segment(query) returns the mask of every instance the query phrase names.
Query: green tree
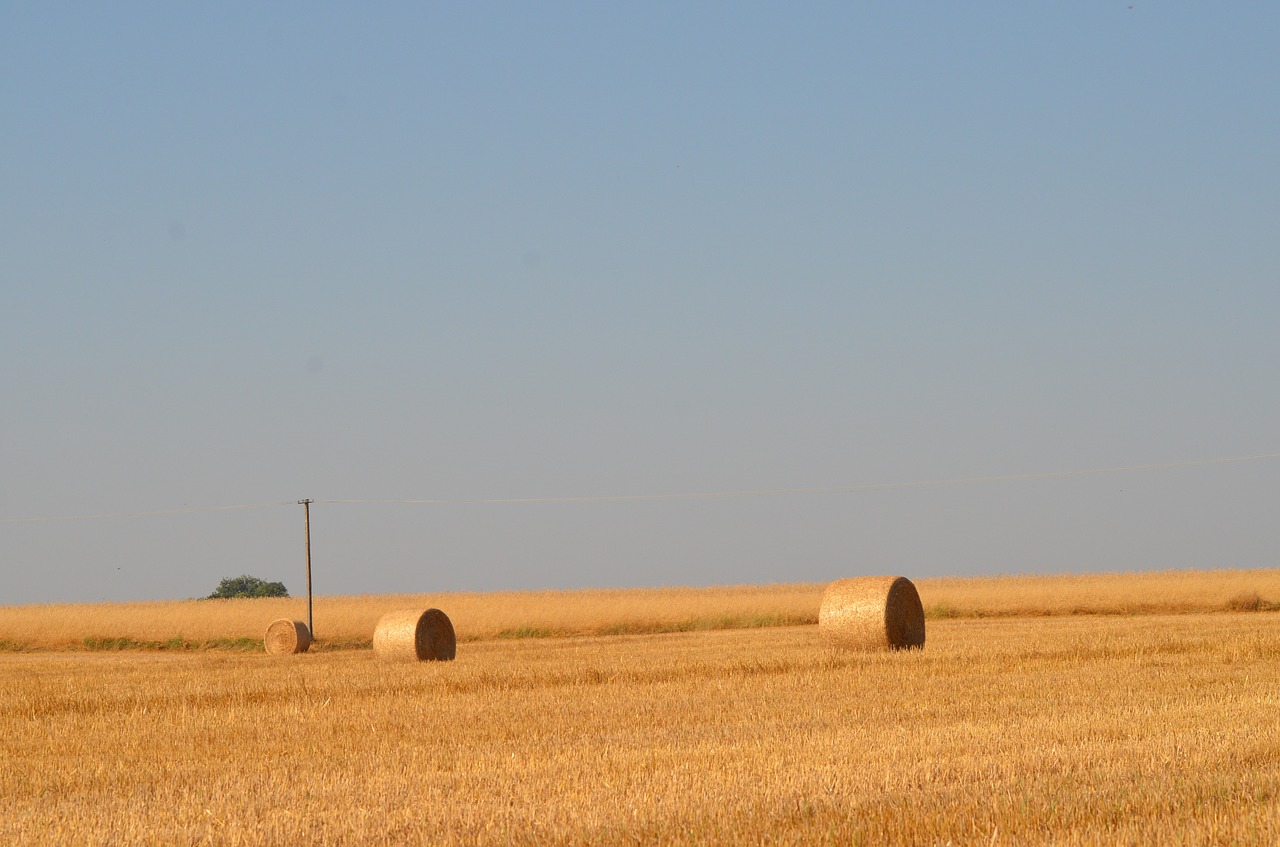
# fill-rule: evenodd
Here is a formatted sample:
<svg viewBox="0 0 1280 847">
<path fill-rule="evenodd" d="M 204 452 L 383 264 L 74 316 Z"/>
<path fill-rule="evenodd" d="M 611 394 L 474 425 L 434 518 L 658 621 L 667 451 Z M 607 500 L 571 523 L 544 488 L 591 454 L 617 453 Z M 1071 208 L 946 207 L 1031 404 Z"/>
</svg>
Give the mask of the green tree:
<svg viewBox="0 0 1280 847">
<path fill-rule="evenodd" d="M 271 597 L 289 597 L 288 591 L 282 582 L 268 582 L 248 574 L 233 578 L 226 578 L 222 580 L 216 590 L 207 599 Z"/>
</svg>

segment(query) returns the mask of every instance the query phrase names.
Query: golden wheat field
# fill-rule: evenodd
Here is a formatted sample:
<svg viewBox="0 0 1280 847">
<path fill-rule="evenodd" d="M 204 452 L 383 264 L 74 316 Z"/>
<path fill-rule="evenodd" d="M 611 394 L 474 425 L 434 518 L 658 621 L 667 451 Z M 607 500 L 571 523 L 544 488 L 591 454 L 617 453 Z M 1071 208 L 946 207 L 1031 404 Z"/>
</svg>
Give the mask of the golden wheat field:
<svg viewBox="0 0 1280 847">
<path fill-rule="evenodd" d="M 138 844 L 1280 844 L 1280 621 L 1277 571 L 1227 571 L 1078 578 L 917 581 L 930 620 L 924 651 L 839 653 L 823 648 L 816 625 L 790 623 L 789 615 L 815 617 L 822 586 L 431 596 L 455 621 L 461 642 L 454 663 L 383 663 L 358 643 L 373 611 L 416 606 L 421 598 L 353 598 L 343 630 L 340 597 L 315 621 L 322 648 L 327 627 L 346 647 L 285 656 L 211 648 L 90 650 L 82 639 L 101 636 L 168 644 L 174 622 L 188 624 L 187 637 L 213 642 L 239 633 L 200 617 L 243 613 L 257 634 L 283 612 L 270 601 L 224 601 L 154 621 L 131 621 L 115 607 L 0 607 L 0 639 L 15 647 L 0 655 L 0 844 Z M 67 620 L 38 629 L 28 615 L 37 609 L 57 609 Z M 260 622 L 239 607 L 263 602 Z"/>
<path fill-rule="evenodd" d="M 816 623 L 825 584 L 777 584 L 773 585 L 393 595 L 315 597 L 313 615 L 319 650 L 370 646 L 377 621 L 389 609 L 437 606 L 449 613 L 461 641 L 530 637 L 637 634 Z M 1280 609 L 1280 569 L 1140 572 L 1080 575 L 915 579 L 929 619 L 1061 615 L 1120 615 Z M 196 600 L 126 603 L 0 606 L 0 650 L 94 647 L 253 647 L 275 618 L 307 619 L 305 598 L 236 600 Z"/>
</svg>

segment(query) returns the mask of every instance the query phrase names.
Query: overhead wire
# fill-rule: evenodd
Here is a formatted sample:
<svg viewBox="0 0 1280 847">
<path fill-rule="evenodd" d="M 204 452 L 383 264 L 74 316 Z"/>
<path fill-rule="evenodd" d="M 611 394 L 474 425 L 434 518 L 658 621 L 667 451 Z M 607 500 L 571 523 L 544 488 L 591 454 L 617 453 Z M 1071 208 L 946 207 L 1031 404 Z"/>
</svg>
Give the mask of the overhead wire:
<svg viewBox="0 0 1280 847">
<path fill-rule="evenodd" d="M 260 503 L 210 506 L 183 507 L 146 511 L 29 517 L 9 518 L 0 519 L 0 524 L 67 522 L 167 516 L 201 513 L 259 509 L 288 505 L 296 505 L 296 500 Z"/>
<path fill-rule="evenodd" d="M 1032 473 L 949 478 L 889 483 L 870 483 L 840 486 L 776 488 L 722 491 L 504 498 L 318 499 L 313 502 L 325 504 L 489 505 L 558 504 L 661 501 L 705 499 L 750 498 L 802 495 L 839 494 L 923 488 L 1033 481 L 1209 466 L 1252 461 L 1280 459 L 1280 452 L 1239 456 L 1133 465 Z"/>
<path fill-rule="evenodd" d="M 687 492 L 525 497 L 477 498 L 434 498 L 312 499 L 314 504 L 419 505 L 450 506 L 615 503 L 760 498 L 806 495 L 850 494 L 870 492 L 1025 482 L 1191 468 L 1280 459 L 1280 452 L 1174 461 L 1135 465 L 1086 468 L 1073 470 L 945 478 L 899 482 L 871 483 L 821 487 L 799 487 Z M 145 511 L 7 518 L 0 518 L 0 524 L 23 524 L 139 518 L 271 508 L 295 505 L 302 501 L 288 500 L 232 505 L 183 507 Z"/>
</svg>

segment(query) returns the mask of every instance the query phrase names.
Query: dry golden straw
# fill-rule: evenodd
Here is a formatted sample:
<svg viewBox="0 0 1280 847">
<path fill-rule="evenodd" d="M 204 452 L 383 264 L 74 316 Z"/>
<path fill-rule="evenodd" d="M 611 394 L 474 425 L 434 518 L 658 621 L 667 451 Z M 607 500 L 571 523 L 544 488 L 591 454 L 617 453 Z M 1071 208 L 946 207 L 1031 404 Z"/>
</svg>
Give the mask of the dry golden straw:
<svg viewBox="0 0 1280 847">
<path fill-rule="evenodd" d="M 443 661 L 454 660 L 456 653 L 456 637 L 451 621 L 444 612 L 434 608 L 423 610 L 419 609 L 399 610 L 387 613 L 378 621 L 373 640 L 374 651 L 379 658 L 393 660 Z"/>
<path fill-rule="evenodd" d="M 831 583 L 825 591 L 819 613 L 819 625 L 824 641 L 830 646 L 856 650 L 922 648 L 925 641 L 925 625 L 923 608 L 917 590 L 911 581 L 904 577 L 878 576 L 843 579 Z"/>
<path fill-rule="evenodd" d="M 307 652 L 312 643 L 311 634 L 306 624 L 300 621 L 285 619 L 278 619 L 268 626 L 264 640 L 266 652 L 273 654 L 294 654 Z"/>
</svg>

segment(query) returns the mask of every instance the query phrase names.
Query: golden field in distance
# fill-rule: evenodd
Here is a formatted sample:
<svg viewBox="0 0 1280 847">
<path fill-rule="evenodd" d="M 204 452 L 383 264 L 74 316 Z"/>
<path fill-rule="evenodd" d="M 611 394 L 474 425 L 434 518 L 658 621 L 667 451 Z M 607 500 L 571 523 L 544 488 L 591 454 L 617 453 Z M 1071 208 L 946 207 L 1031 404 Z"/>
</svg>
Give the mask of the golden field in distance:
<svg viewBox="0 0 1280 847">
<path fill-rule="evenodd" d="M 823 650 L 815 625 L 655 634 L 478 640 L 461 645 L 454 663 L 382 663 L 368 650 L 337 650 L 288 656 L 218 651 L 33 652 L 0 654 L 0 843 L 105 845 L 454 844 L 1274 845 L 1280 835 L 1280 613 L 1216 613 L 942 619 L 930 622 L 925 650 L 853 654 Z"/>
<path fill-rule="evenodd" d="M 392 609 L 437 607 L 449 614 L 461 643 L 500 638 L 635 634 L 815 624 L 825 584 L 780 584 L 762 586 L 340 596 L 315 597 L 313 615 L 318 642 L 312 650 L 369 646 L 378 618 Z M 1085 615 L 1139 615 L 1225 611 L 1254 611 L 1280 608 L 1280 570 L 1198 570 L 1082 575 L 915 579 L 928 619 Z M 282 617 L 306 621 L 306 597 L 289 599 L 205 600 L 124 603 L 0 606 L 0 650 L 14 651 L 95 647 L 150 647 L 188 649 L 204 646 L 252 649 L 272 621 Z"/>
</svg>

